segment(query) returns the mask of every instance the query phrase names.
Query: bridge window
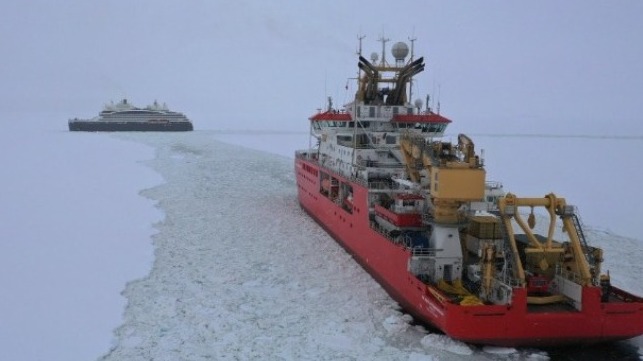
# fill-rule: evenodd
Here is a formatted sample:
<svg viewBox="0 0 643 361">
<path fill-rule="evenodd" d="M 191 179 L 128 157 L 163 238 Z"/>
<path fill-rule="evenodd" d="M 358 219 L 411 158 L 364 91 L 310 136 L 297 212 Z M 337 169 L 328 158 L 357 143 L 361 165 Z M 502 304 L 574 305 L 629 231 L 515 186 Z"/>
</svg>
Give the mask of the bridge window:
<svg viewBox="0 0 643 361">
<path fill-rule="evenodd" d="M 446 126 L 445 124 L 437 124 L 433 123 L 429 125 L 428 131 L 431 132 L 443 132 Z"/>
<path fill-rule="evenodd" d="M 352 136 L 348 135 L 338 135 L 337 138 L 337 142 L 339 145 L 348 146 L 348 147 L 352 146 Z"/>
</svg>

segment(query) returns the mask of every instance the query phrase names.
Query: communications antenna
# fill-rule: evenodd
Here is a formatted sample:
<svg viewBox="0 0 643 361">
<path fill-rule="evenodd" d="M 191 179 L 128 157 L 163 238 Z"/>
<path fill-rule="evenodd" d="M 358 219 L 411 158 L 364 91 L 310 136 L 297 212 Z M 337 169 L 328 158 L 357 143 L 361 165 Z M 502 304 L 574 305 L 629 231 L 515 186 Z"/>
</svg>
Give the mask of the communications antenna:
<svg viewBox="0 0 643 361">
<path fill-rule="evenodd" d="M 359 45 L 357 55 L 361 56 L 362 54 L 362 40 L 367 36 L 363 35 L 358 35 L 358 39 Z"/>
<path fill-rule="evenodd" d="M 440 102 L 441 90 L 441 86 L 442 85 L 438 84 L 437 105 L 437 114 L 440 114 Z"/>
<path fill-rule="evenodd" d="M 358 41 L 359 45 L 358 48 L 357 55 L 361 57 L 362 55 L 362 40 L 367 36 L 363 35 L 358 35 Z M 358 68 L 357 80 L 359 83 L 359 79 L 361 78 L 361 69 Z"/>
<path fill-rule="evenodd" d="M 386 45 L 385 47 L 386 42 L 387 42 L 391 40 L 389 38 L 385 38 L 383 34 L 378 40 L 378 41 L 382 42 L 382 56 L 380 65 L 382 66 L 386 66 L 385 53 Z"/>
<path fill-rule="evenodd" d="M 410 41 L 411 45 L 411 50 L 409 63 L 413 62 L 414 58 L 414 42 L 418 39 L 415 37 L 409 37 L 408 40 Z M 412 76 L 409 80 L 409 98 L 408 96 L 409 101 L 413 99 L 412 95 L 413 93 L 413 81 Z"/>
<path fill-rule="evenodd" d="M 408 39 L 411 43 L 411 47 L 410 58 L 409 62 L 412 62 L 414 59 L 414 42 L 418 39 L 415 37 L 409 37 Z"/>
</svg>

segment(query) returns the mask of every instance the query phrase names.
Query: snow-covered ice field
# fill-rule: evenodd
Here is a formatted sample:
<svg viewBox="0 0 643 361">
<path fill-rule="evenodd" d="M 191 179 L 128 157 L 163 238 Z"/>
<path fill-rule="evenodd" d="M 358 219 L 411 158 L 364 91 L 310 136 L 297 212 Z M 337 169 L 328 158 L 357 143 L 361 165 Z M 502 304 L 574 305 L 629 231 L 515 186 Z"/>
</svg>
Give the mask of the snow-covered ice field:
<svg viewBox="0 0 643 361">
<path fill-rule="evenodd" d="M 92 360 L 111 346 L 111 330 L 120 324 L 126 300 L 119 295 L 128 281 L 145 276 L 149 272 L 153 258 L 150 236 L 155 232 L 153 224 L 162 220 L 163 213 L 154 207 L 154 202 L 139 195 L 140 190 L 162 183 L 162 176 L 138 162 L 154 158 L 154 149 L 144 144 L 120 140 L 105 134 L 85 134 L 81 136 L 57 129 L 32 130 L 8 125 L 0 135 L 0 163 L 3 169 L 0 187 L 0 360 Z"/>
<path fill-rule="evenodd" d="M 502 360 L 641 359 L 642 338 L 598 348 L 552 350 L 480 348 L 462 344 L 413 324 L 381 288 L 330 237 L 298 208 L 292 168 L 292 150 L 307 146 L 306 134 L 238 134 L 199 130 L 191 133 L 91 134 L 52 130 L 1 135 L 1 159 L 6 171 L 0 181 L 3 208 L 0 220 L 0 288 L 0 360 L 455 360 Z M 611 176 L 595 168 L 584 170 L 585 157 L 578 157 L 573 170 L 584 186 L 570 184 L 568 167 L 556 163 L 547 169 L 537 160 L 552 155 L 535 147 L 543 142 L 561 151 L 570 148 L 595 160 L 606 170 L 617 168 L 591 151 L 600 147 L 633 151 L 642 148 L 640 141 L 595 140 L 577 141 L 542 139 L 522 141 L 520 152 L 502 152 L 502 145 L 516 149 L 516 139 L 483 138 L 476 144 L 485 143 L 489 174 L 511 190 L 527 179 L 526 190 L 537 189 L 540 195 L 554 190 L 579 207 L 593 244 L 603 247 L 614 283 L 643 295 L 642 239 L 636 236 L 643 228 L 635 215 L 641 208 L 640 195 L 628 193 L 638 185 L 617 178 L 618 186 L 599 186 Z M 589 179 L 594 180 L 597 203 L 568 196 L 571 190 L 581 193 L 592 189 Z M 556 174 L 541 191 L 535 182 L 548 170 Z M 640 173 L 625 170 L 632 182 L 639 182 Z M 540 171 L 534 175 L 518 170 L 527 165 Z M 617 231 L 621 224 L 627 224 L 627 238 Z M 521 163 L 515 160 L 517 153 L 531 161 Z M 605 222 L 595 222 L 607 208 Z M 510 167 L 513 173 L 500 171 Z"/>
</svg>

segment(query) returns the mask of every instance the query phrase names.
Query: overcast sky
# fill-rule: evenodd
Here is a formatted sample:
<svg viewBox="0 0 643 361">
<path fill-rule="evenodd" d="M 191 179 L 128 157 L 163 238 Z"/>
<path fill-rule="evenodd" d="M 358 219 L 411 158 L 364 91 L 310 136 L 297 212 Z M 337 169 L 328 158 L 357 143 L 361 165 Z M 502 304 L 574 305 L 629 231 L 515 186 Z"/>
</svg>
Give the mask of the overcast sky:
<svg viewBox="0 0 643 361">
<path fill-rule="evenodd" d="M 454 120 L 452 132 L 485 133 L 526 133 L 642 135 L 643 87 L 643 1 L 483 1 L 288 1 L 7 1 L 0 8 L 0 110 L 3 122 L 15 121 L 26 112 L 43 114 L 42 119 L 64 130 L 68 117 L 94 117 L 106 102 L 126 97 L 136 105 L 145 106 L 156 99 L 192 118 L 197 129 L 307 129 L 307 117 L 324 104 L 326 95 L 333 96 L 337 105 L 352 99 L 355 87 L 345 90 L 347 79 L 356 74 L 357 34 L 364 34 L 364 54 L 381 50 L 377 39 L 383 34 L 393 43 L 415 37 L 415 54 L 425 56 L 427 68 L 417 79 L 415 97 L 424 99 L 428 92 L 440 97 L 442 114 Z"/>
</svg>

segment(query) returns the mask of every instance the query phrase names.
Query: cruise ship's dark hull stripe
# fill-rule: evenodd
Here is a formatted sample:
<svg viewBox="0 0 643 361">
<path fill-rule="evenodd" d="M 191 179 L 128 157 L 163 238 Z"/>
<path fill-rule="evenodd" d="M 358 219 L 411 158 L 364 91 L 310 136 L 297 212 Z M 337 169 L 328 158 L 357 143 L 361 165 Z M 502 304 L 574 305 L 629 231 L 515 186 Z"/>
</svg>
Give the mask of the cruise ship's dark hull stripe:
<svg viewBox="0 0 643 361">
<path fill-rule="evenodd" d="M 193 125 L 189 122 L 152 123 L 136 122 L 106 122 L 84 121 L 74 121 L 69 123 L 69 130 L 72 131 L 193 131 Z"/>
</svg>

